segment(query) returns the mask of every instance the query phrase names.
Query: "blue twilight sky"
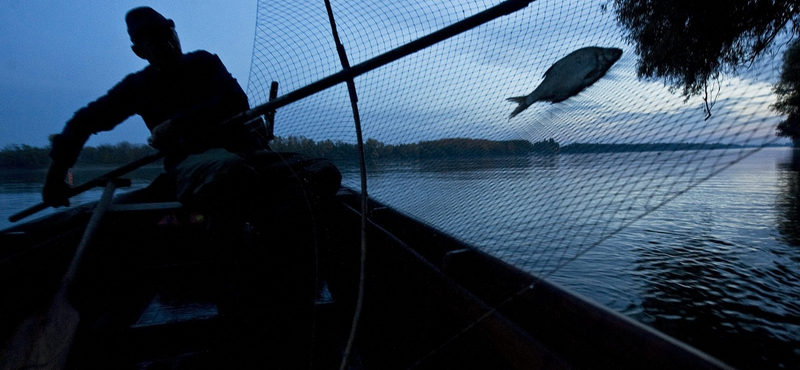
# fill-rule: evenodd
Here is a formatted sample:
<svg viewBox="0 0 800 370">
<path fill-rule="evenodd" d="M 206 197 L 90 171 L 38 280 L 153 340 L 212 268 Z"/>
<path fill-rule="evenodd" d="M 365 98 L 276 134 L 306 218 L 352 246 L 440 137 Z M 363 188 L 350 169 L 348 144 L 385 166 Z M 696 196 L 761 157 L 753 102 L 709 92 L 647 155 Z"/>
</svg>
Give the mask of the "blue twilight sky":
<svg viewBox="0 0 800 370">
<path fill-rule="evenodd" d="M 770 141 L 779 118 L 768 107 L 775 99 L 771 91 L 780 63 L 779 55 L 724 79 L 712 119 L 704 122 L 699 97 L 685 100 L 658 81 L 642 81 L 635 76 L 636 57 L 631 45 L 627 45 L 610 12 L 600 10 L 607 0 L 537 0 L 523 10 L 497 20 L 356 79 L 365 137 L 393 143 L 453 137 L 541 140 L 554 137 L 558 142 L 621 142 L 684 141 L 753 142 L 751 133 Z M 281 81 L 281 95 L 340 70 L 322 1 L 273 0 L 265 3 L 260 32 L 256 37 L 257 0 L 171 0 L 104 1 L 94 0 L 7 0 L 0 3 L 0 148 L 13 144 L 46 146 L 48 134 L 57 133 L 76 110 L 98 97 L 125 76 L 147 65 L 132 53 L 124 21 L 125 12 L 137 6 L 149 5 L 175 21 L 184 51 L 204 49 L 217 54 L 256 104 L 263 100 L 248 85 L 255 36 L 263 52 L 256 59 L 257 80 L 267 85 L 270 80 Z M 493 5 L 500 0 L 438 1 L 375 0 L 368 2 L 340 0 L 333 3 L 342 40 L 354 65 Z M 507 118 L 514 106 L 506 98 L 530 93 L 550 65 L 576 48 L 591 45 L 621 47 L 626 52 L 600 82 L 560 104 L 538 103 L 513 120 Z M 281 109 L 276 134 L 354 141 L 346 89 L 339 85 L 329 91 Z M 87 146 L 121 142 L 144 143 L 149 133 L 137 116 L 111 131 L 92 136 Z"/>
<path fill-rule="evenodd" d="M 175 21 L 184 51 L 203 49 L 218 54 L 233 75 L 244 87 L 247 82 L 252 51 L 256 14 L 256 0 L 209 0 L 199 1 L 177 0 L 128 0 L 108 1 L 86 0 L 5 0 L 0 3 L 0 149 L 10 144 L 47 145 L 48 134 L 60 132 L 64 124 L 77 109 L 100 96 L 126 75 L 145 67 L 146 63 L 132 53 L 124 21 L 125 12 L 137 6 L 148 5 Z M 110 132 L 93 136 L 88 145 L 94 145 L 124 141 L 144 143 L 149 133 L 139 118 L 133 118 Z"/>
</svg>

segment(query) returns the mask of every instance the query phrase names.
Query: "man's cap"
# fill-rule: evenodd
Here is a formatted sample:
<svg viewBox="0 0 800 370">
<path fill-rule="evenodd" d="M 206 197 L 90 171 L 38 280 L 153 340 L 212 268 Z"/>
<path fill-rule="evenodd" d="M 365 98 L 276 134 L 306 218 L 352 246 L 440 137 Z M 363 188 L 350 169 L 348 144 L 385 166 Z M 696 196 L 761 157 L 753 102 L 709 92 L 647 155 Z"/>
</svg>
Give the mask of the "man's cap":
<svg viewBox="0 0 800 370">
<path fill-rule="evenodd" d="M 127 13 L 125 18 L 129 35 L 132 39 L 150 32 L 163 30 L 165 29 L 174 28 L 174 22 L 170 19 L 166 18 L 156 11 L 149 7 L 139 7 L 131 10 Z"/>
</svg>

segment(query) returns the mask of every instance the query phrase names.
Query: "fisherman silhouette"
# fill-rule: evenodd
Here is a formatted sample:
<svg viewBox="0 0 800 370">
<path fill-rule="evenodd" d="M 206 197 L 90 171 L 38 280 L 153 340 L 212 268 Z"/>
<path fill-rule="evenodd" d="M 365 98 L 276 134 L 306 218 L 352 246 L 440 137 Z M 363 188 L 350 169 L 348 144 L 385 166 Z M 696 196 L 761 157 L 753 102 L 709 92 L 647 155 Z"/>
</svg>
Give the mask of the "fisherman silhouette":
<svg viewBox="0 0 800 370">
<path fill-rule="evenodd" d="M 140 114 L 151 133 L 148 144 L 165 153 L 164 173 L 147 188 L 127 197 L 132 199 L 143 194 L 165 200 L 178 200 L 186 206 L 201 211 L 206 215 L 213 244 L 222 251 L 218 270 L 224 281 L 219 312 L 228 320 L 229 353 L 220 355 L 247 368 L 258 365 L 261 360 L 279 368 L 307 367 L 315 283 L 312 208 L 302 184 L 289 176 L 264 176 L 282 157 L 266 149 L 263 140 L 242 127 L 201 135 L 225 119 L 249 109 L 247 96 L 216 55 L 201 50 L 183 54 L 174 23 L 149 7 L 139 7 L 129 11 L 125 18 L 134 54 L 150 63 L 143 70 L 130 74 L 101 97 L 78 110 L 52 142 L 51 160 L 42 193 L 44 202 L 54 207 L 68 205 L 69 186 L 64 180 L 90 135 L 112 129 L 132 115 Z"/>
</svg>

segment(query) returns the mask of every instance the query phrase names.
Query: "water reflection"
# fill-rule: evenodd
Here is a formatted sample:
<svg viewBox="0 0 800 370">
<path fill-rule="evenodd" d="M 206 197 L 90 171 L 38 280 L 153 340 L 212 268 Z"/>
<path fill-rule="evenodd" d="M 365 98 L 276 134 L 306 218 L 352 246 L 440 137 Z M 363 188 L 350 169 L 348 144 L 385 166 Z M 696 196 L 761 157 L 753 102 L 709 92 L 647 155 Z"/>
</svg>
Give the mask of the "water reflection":
<svg viewBox="0 0 800 370">
<path fill-rule="evenodd" d="M 695 183 L 722 164 L 741 158 L 745 149 L 659 153 L 603 153 L 468 160 L 388 161 L 372 162 L 368 168 L 370 196 L 537 275 L 550 273 L 565 260 L 571 261 L 550 276 L 554 280 L 687 342 L 741 368 L 800 368 L 800 258 L 799 237 L 800 201 L 799 159 L 789 160 L 789 149 L 768 147 L 700 185 Z M 32 193 L 1 197 L 9 214 L 40 201 L 41 178 L 28 185 Z M 359 165 L 338 163 L 345 185 L 359 189 Z M 86 194 L 86 202 L 99 198 L 99 192 Z M 671 198 L 693 184 L 698 186 L 676 198 Z M 636 222 L 611 235 L 630 220 Z M 666 206 L 653 208 L 669 198 Z"/>
<path fill-rule="evenodd" d="M 394 169 L 404 169 L 408 171 L 412 171 L 416 173 L 442 173 L 465 172 L 507 170 L 544 169 L 556 169 L 558 166 L 559 156 L 555 155 L 534 155 L 532 156 L 510 156 L 475 158 L 451 158 L 431 159 L 408 161 L 391 161 L 384 164 L 383 168 L 380 168 L 381 172 L 386 171 L 386 167 L 390 167 Z"/>
<path fill-rule="evenodd" d="M 41 202 L 41 191 L 45 176 L 46 169 L 20 170 L 2 169 L 0 173 L 0 211 L 0 230 L 5 229 L 15 225 L 7 220 L 9 216 Z M 159 166 L 145 166 L 122 177 L 131 179 L 131 187 L 119 189 L 117 194 L 139 189 L 145 187 L 164 170 Z M 74 184 L 78 185 L 98 177 L 113 169 L 108 167 L 93 167 L 89 168 L 76 168 L 72 170 Z M 98 200 L 103 188 L 95 188 L 70 198 L 70 203 L 74 206 Z M 48 208 L 24 220 L 26 221 L 45 216 L 65 208 Z"/>
<path fill-rule="evenodd" d="M 40 191 L 43 182 L 45 177 L 45 170 L 25 170 L 3 169 L 0 173 L 0 193 L 19 193 L 36 192 Z"/>
<path fill-rule="evenodd" d="M 800 368 L 800 306 L 796 299 L 800 281 L 800 272 L 797 268 L 800 257 L 800 249 L 786 239 L 798 240 L 800 185 L 797 152 L 791 160 L 786 149 L 766 149 L 709 180 L 699 184 L 693 189 L 652 214 L 647 219 L 622 233 L 613 242 L 618 245 L 628 246 L 635 256 L 631 262 L 634 267 L 632 288 L 637 290 L 639 300 L 621 310 L 633 317 L 742 369 Z"/>
<path fill-rule="evenodd" d="M 778 179 L 781 192 L 779 192 L 776 203 L 777 209 L 777 228 L 781 235 L 785 243 L 795 246 L 800 246 L 800 148 L 795 148 L 792 152 L 787 161 L 778 163 Z M 800 262 L 799 258 L 796 262 Z"/>
<path fill-rule="evenodd" d="M 467 172 L 482 171 L 498 169 L 521 169 L 530 167 L 530 160 L 526 157 L 504 157 L 502 158 L 465 158 L 443 159 L 421 160 L 417 162 L 416 171 L 423 173 L 441 173 L 446 174 L 456 172 Z"/>
<path fill-rule="evenodd" d="M 713 223 L 698 223 L 696 226 L 672 231 L 647 230 L 646 242 L 635 249 L 639 256 L 635 262 L 635 274 L 644 284 L 641 304 L 631 316 L 655 328 L 690 344 L 741 369 L 800 368 L 800 340 L 795 336 L 800 327 L 800 307 L 788 287 L 800 284 L 800 274 L 787 265 L 788 260 L 779 258 L 768 260 L 760 256 L 754 264 L 752 248 L 716 238 Z"/>
</svg>

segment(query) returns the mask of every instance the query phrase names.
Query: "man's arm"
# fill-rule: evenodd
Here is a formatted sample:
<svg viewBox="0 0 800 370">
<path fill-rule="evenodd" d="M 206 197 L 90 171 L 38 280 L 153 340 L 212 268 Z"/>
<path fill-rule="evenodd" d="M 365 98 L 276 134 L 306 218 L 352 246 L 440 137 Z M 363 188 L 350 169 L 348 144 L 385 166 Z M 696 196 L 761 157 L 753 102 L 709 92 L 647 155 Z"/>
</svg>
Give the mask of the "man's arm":
<svg viewBox="0 0 800 370">
<path fill-rule="evenodd" d="M 47 173 L 42 193 L 43 202 L 48 205 L 55 207 L 65 206 L 69 206 L 68 193 L 71 187 L 65 182 L 65 178 L 70 167 L 56 161 L 52 161 Z"/>
<path fill-rule="evenodd" d="M 77 111 L 67 123 L 61 133 L 53 136 L 50 154 L 51 162 L 45 181 L 42 193 L 44 203 L 56 207 L 69 205 L 67 194 L 70 187 L 64 180 L 68 171 L 75 163 L 83 147 L 91 134 L 101 131 L 109 130 L 117 125 L 133 114 L 133 108 L 126 99 L 131 81 L 130 76 L 113 88 L 104 96 Z"/>
</svg>

